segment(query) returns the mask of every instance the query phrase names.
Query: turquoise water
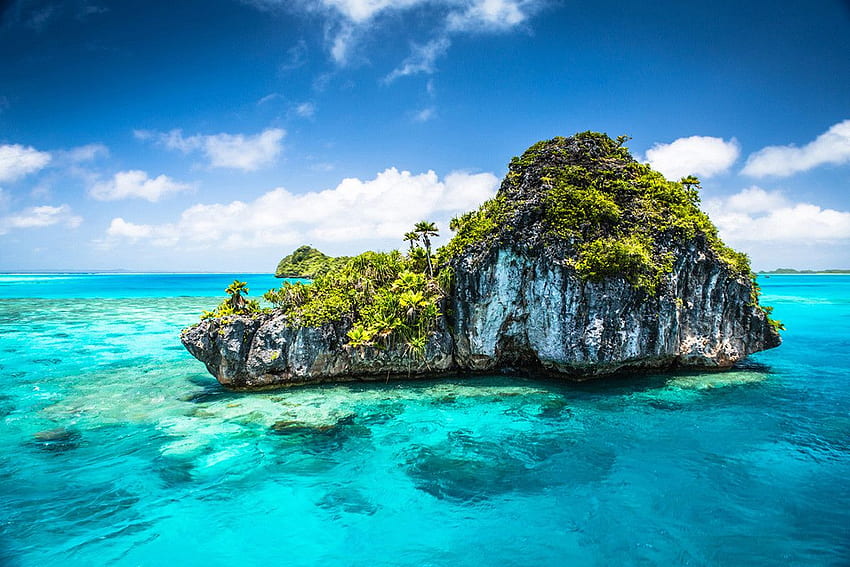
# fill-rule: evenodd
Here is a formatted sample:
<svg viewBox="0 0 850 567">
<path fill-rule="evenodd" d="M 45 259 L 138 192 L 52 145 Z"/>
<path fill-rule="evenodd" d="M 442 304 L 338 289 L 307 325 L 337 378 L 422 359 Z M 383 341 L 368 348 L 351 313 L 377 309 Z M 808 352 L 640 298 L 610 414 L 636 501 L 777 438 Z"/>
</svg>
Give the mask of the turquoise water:
<svg viewBox="0 0 850 567">
<path fill-rule="evenodd" d="M 430 565 L 846 565 L 850 554 L 850 276 L 775 276 L 761 281 L 765 300 L 788 326 L 783 347 L 755 356 L 732 372 L 638 377 L 577 385 L 506 377 L 317 387 L 248 394 L 227 393 L 180 347 L 179 330 L 218 302 L 221 290 L 237 276 L 259 293 L 279 283 L 266 275 L 154 275 L 0 276 L 0 565 Z"/>
</svg>

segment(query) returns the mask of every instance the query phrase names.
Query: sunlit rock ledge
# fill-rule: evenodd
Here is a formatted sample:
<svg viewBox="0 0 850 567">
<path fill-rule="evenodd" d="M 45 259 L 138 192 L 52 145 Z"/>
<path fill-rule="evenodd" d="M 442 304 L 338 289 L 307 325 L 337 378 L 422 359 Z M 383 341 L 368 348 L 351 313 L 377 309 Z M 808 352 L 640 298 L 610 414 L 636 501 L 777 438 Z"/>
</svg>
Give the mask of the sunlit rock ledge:
<svg viewBox="0 0 850 567">
<path fill-rule="evenodd" d="M 450 270 L 452 283 L 439 299 L 439 311 L 423 345 L 415 350 L 402 341 L 352 342 L 352 330 L 359 324 L 354 313 L 315 325 L 296 324 L 287 310 L 208 318 L 181 333 L 182 344 L 224 385 L 238 390 L 337 381 L 434 377 L 455 373 L 491 373 L 503 370 L 541 372 L 581 380 L 634 370 L 688 368 L 728 368 L 747 355 L 780 345 L 779 326 L 758 303 L 758 294 L 745 256 L 724 247 L 709 219 L 699 211 L 694 178 L 673 183 L 633 160 L 626 150 L 605 135 L 587 133 L 538 143 L 519 158 L 515 158 L 496 198 L 453 222 L 456 237 L 434 257 L 439 270 Z"/>
</svg>

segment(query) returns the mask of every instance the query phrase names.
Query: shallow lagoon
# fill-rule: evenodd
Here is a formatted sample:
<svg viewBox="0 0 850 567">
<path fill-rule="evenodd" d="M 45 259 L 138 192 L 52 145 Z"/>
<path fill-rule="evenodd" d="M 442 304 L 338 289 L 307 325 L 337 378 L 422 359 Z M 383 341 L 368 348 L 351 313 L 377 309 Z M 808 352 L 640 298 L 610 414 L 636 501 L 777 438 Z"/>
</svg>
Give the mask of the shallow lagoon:
<svg viewBox="0 0 850 567">
<path fill-rule="evenodd" d="M 220 565 L 233 564 L 460 565 L 821 564 L 843 564 L 850 551 L 850 276 L 775 276 L 761 280 L 765 299 L 789 328 L 783 347 L 755 356 L 732 372 L 645 376 L 579 384 L 506 377 L 342 385 L 241 394 L 224 391 L 179 344 L 179 330 L 217 303 L 216 297 L 236 275 L 111 275 L 0 276 L 0 525 L 0 565 Z M 277 284 L 267 275 L 241 275 L 257 293 Z"/>
</svg>

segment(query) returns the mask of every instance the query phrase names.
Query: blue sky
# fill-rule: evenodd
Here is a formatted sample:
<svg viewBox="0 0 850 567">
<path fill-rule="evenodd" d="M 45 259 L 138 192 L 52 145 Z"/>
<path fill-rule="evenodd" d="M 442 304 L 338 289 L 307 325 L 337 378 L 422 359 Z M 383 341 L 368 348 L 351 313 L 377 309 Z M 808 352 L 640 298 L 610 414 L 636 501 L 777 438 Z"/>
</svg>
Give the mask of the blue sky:
<svg viewBox="0 0 850 567">
<path fill-rule="evenodd" d="M 850 267 L 850 2 L 581 3 L 555 0 L 238 0 L 144 2 L 14 0 L 3 4 L 0 32 L 0 270 L 80 270 L 271 271 L 279 258 L 304 242 L 336 255 L 403 246 L 400 237 L 417 219 L 435 219 L 448 236 L 447 220 L 493 195 L 510 159 L 538 140 L 588 130 L 631 135 L 630 150 L 673 179 L 692 172 L 703 179 L 703 202 L 728 244 L 749 253 L 757 269 Z"/>
</svg>

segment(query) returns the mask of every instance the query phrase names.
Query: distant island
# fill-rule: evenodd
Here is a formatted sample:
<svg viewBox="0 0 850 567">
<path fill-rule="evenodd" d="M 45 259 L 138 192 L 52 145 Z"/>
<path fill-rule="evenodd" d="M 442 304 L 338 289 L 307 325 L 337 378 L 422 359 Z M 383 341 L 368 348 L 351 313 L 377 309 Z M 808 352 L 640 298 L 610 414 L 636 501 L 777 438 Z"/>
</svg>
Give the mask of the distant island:
<svg viewBox="0 0 850 567">
<path fill-rule="evenodd" d="M 348 261 L 350 257 L 331 257 L 308 245 L 304 245 L 298 248 L 290 254 L 279 261 L 274 275 L 279 278 L 291 278 L 314 279 L 326 273 L 332 269 L 340 267 Z"/>
<path fill-rule="evenodd" d="M 366 252 L 352 258 L 332 258 L 306 245 L 280 261 L 278 276 L 309 278 L 311 282 L 287 282 L 263 296 L 272 308 L 246 298 L 247 283 L 236 281 L 226 290 L 229 297 L 181 335 L 182 344 L 226 387 L 242 389 L 363 379 L 371 380 L 510 371 L 549 374 L 580 380 L 630 370 L 689 368 L 727 368 L 749 354 L 780 345 L 781 322 L 770 319 L 771 308 L 759 305 L 759 290 L 747 256 L 724 245 L 711 221 L 699 208 L 699 180 L 690 176 L 674 182 L 633 159 L 623 144 L 628 138 L 588 132 L 538 142 L 513 160 L 496 196 L 477 209 L 453 219 L 448 227 L 456 234 L 445 246 L 432 251 L 431 239 L 440 233 L 434 222 L 420 221 L 404 237 L 408 251 Z"/>
<path fill-rule="evenodd" d="M 778 268 L 778 269 L 766 271 L 760 271 L 757 273 L 766 275 L 799 274 L 850 274 L 850 269 L 835 269 L 813 270 L 800 270 L 789 268 Z"/>
</svg>

